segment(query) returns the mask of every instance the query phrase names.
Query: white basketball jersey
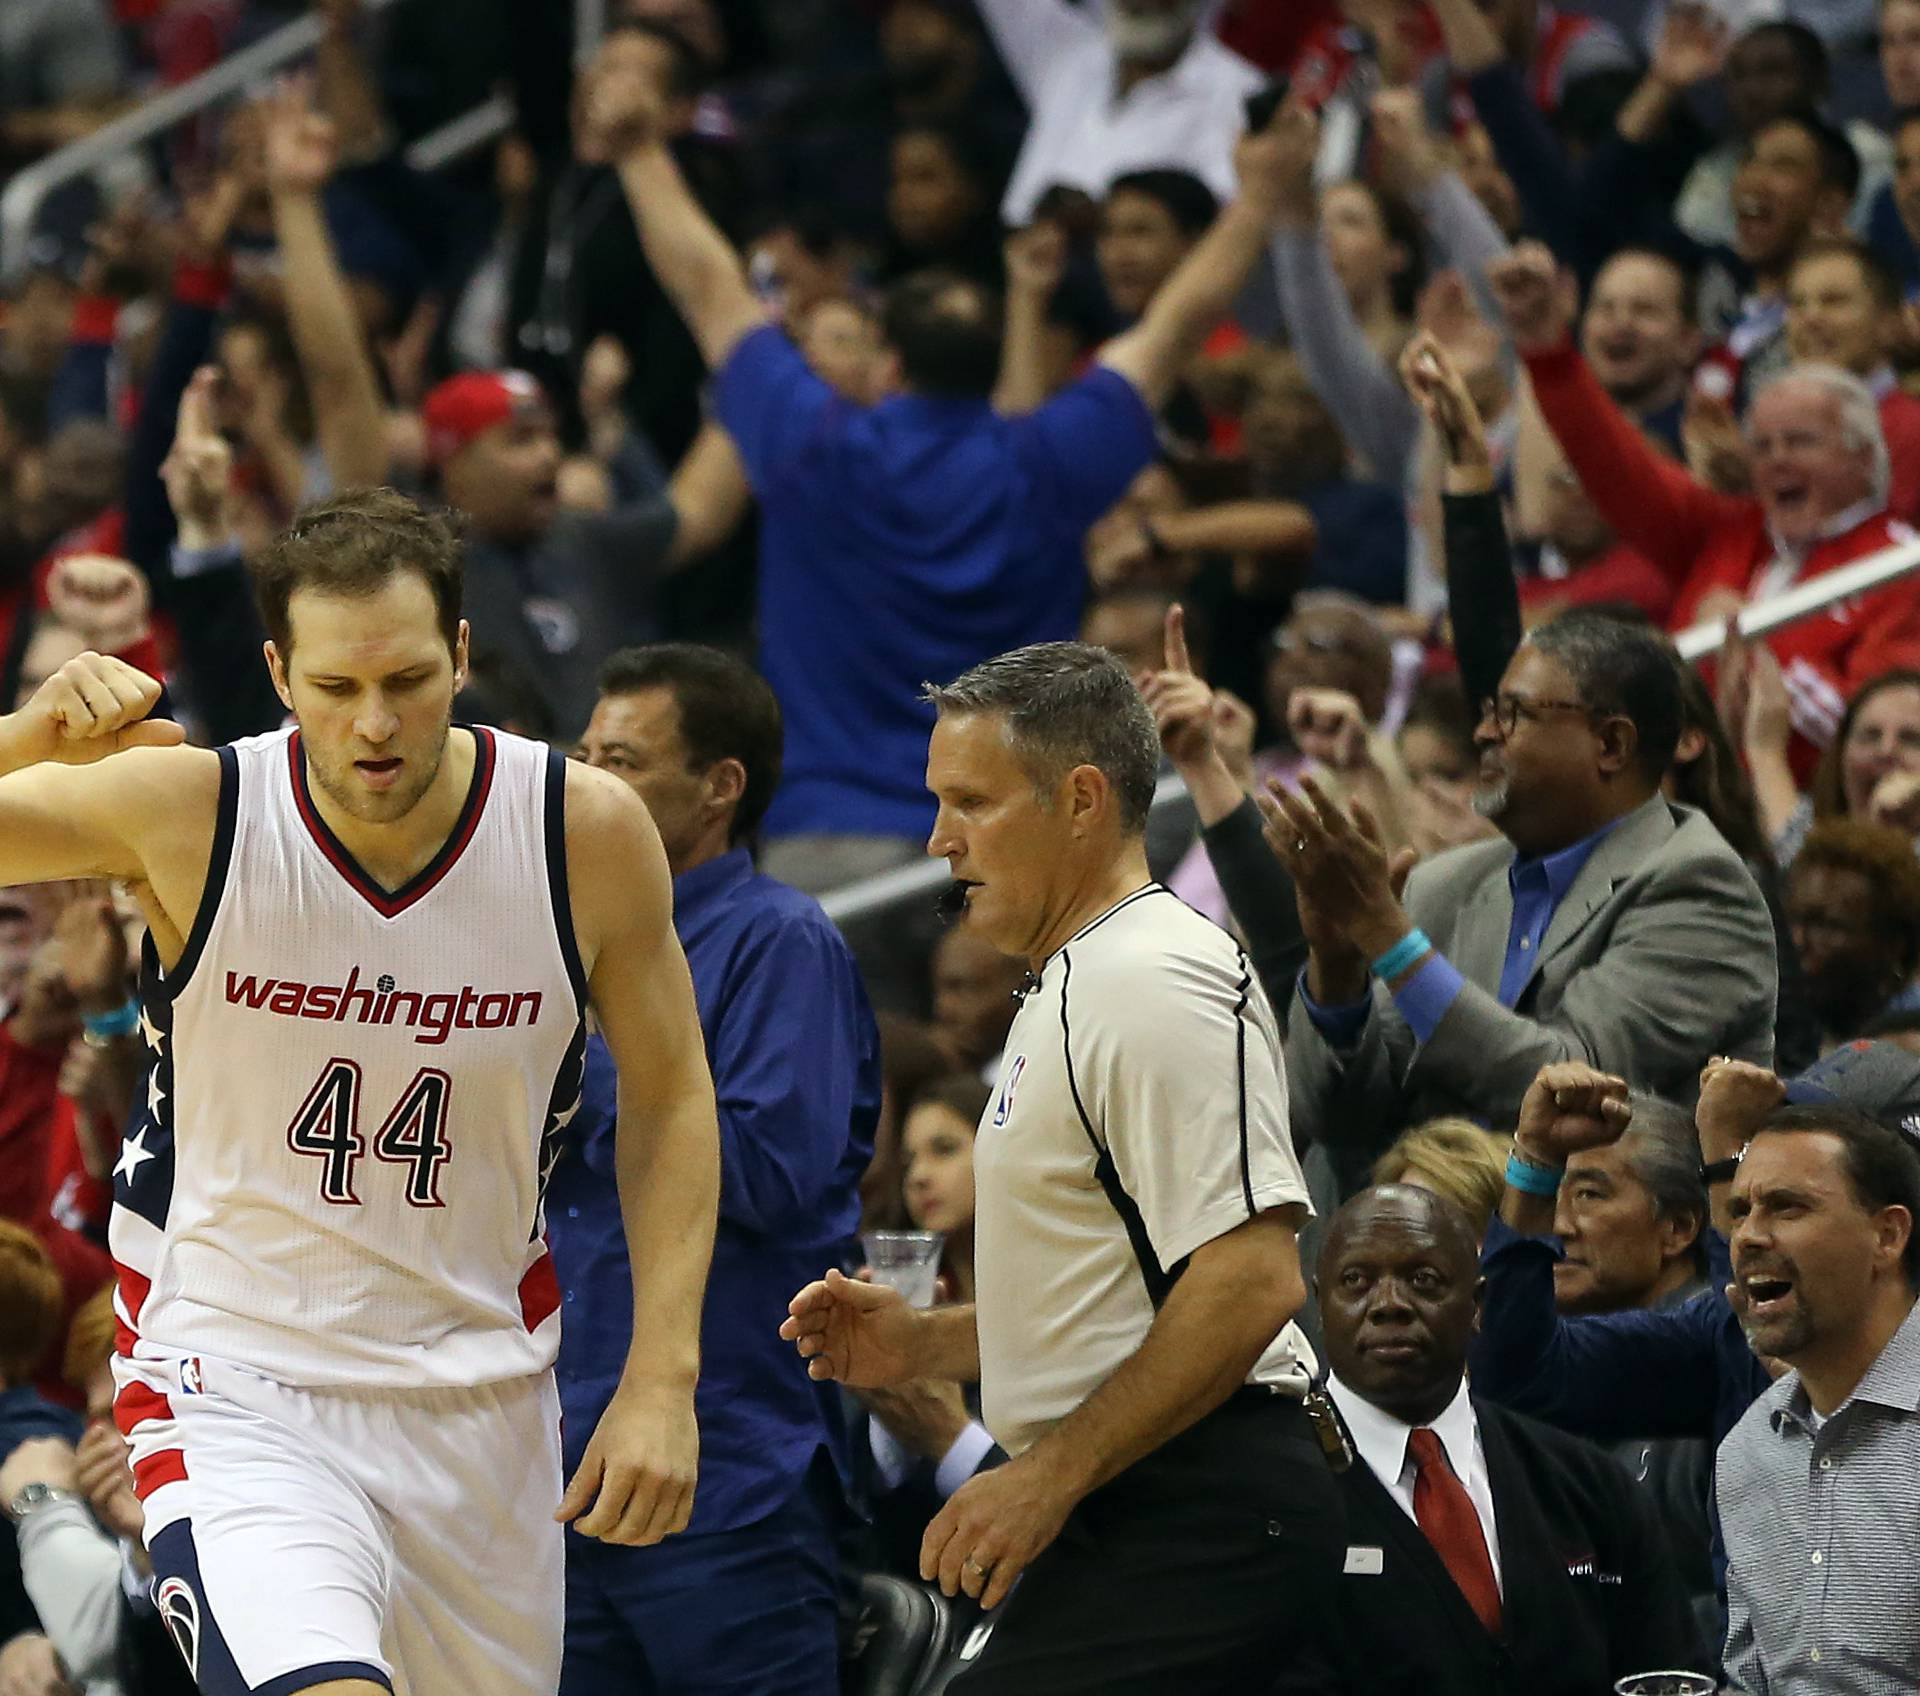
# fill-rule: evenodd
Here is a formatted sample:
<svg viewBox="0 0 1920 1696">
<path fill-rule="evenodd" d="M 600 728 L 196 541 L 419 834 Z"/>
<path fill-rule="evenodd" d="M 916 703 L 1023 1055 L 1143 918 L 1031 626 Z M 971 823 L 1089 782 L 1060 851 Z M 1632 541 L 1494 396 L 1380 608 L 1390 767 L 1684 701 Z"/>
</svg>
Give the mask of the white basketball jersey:
<svg viewBox="0 0 1920 1696">
<path fill-rule="evenodd" d="M 571 928 L 563 838 L 564 759 L 541 743 L 478 729 L 473 786 L 442 852 L 401 890 L 375 885 L 326 826 L 312 800 L 297 730 L 223 748 L 218 826 L 204 897 L 180 961 L 163 974 L 148 946 L 142 985 L 143 1027 L 151 1051 L 145 1103 L 116 1166 L 111 1242 L 119 1269 L 120 1352 L 217 1357 L 294 1386 L 471 1386 L 546 1370 L 558 1349 L 557 1284 L 543 1243 L 542 1194 L 559 1134 L 577 1108 L 584 1055 L 585 980 Z"/>
</svg>

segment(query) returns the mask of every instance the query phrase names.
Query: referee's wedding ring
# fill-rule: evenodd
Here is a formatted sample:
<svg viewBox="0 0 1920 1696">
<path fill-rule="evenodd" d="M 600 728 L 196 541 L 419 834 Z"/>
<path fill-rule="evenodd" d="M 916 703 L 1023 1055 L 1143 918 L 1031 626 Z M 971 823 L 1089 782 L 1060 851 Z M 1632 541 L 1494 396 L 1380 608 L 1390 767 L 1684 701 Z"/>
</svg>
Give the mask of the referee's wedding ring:
<svg viewBox="0 0 1920 1696">
<path fill-rule="evenodd" d="M 963 1563 L 965 1568 L 981 1579 L 986 1579 L 990 1573 L 990 1568 L 981 1564 L 977 1559 L 969 1555 Z"/>
<path fill-rule="evenodd" d="M 1297 838 L 1294 843 L 1294 853 L 1304 853 L 1309 845 L 1306 838 Z"/>
</svg>

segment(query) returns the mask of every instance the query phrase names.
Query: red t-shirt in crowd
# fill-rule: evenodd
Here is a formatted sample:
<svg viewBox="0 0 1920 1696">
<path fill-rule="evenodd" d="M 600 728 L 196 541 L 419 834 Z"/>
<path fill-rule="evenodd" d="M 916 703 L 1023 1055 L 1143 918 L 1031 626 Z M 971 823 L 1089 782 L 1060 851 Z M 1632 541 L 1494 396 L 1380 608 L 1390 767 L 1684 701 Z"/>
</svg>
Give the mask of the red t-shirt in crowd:
<svg viewBox="0 0 1920 1696">
<path fill-rule="evenodd" d="M 37 1225 L 45 1206 L 59 1076 L 65 1047 L 30 1048 L 16 1041 L 9 1025 L 0 1024 L 0 1217 L 31 1228 Z"/>
</svg>

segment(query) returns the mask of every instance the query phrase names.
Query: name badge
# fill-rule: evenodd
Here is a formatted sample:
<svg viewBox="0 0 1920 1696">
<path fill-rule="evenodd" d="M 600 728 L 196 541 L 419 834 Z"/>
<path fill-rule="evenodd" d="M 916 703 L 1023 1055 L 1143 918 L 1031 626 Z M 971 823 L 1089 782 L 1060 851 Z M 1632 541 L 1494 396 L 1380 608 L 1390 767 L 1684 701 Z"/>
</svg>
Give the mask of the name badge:
<svg viewBox="0 0 1920 1696">
<path fill-rule="evenodd" d="M 1343 1574 L 1372 1576 L 1381 1575 L 1384 1570 L 1384 1553 L 1382 1547 L 1370 1546 L 1348 1546 L 1344 1563 Z"/>
</svg>

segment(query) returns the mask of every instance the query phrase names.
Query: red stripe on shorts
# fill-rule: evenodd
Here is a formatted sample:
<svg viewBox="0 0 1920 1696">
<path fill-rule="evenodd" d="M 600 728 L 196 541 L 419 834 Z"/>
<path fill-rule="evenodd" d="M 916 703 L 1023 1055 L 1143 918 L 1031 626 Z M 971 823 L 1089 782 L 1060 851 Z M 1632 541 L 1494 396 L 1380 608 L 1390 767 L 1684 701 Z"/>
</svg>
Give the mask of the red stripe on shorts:
<svg viewBox="0 0 1920 1696">
<path fill-rule="evenodd" d="M 137 1498 L 144 1502 L 150 1494 L 164 1484 L 186 1481 L 188 1473 L 183 1451 L 177 1448 L 159 1450 L 135 1462 L 133 1469 L 134 1486 Z"/>
<path fill-rule="evenodd" d="M 130 1439 L 136 1426 L 150 1419 L 172 1420 L 173 1415 L 170 1403 L 165 1395 L 142 1383 L 132 1382 L 120 1391 L 113 1404 L 114 1420 L 122 1435 Z"/>
<path fill-rule="evenodd" d="M 529 1332 L 533 1331 L 557 1310 L 560 1303 L 560 1294 L 551 1254 L 543 1253 L 541 1257 L 526 1273 L 519 1287 L 519 1295 L 524 1324 Z"/>
</svg>

